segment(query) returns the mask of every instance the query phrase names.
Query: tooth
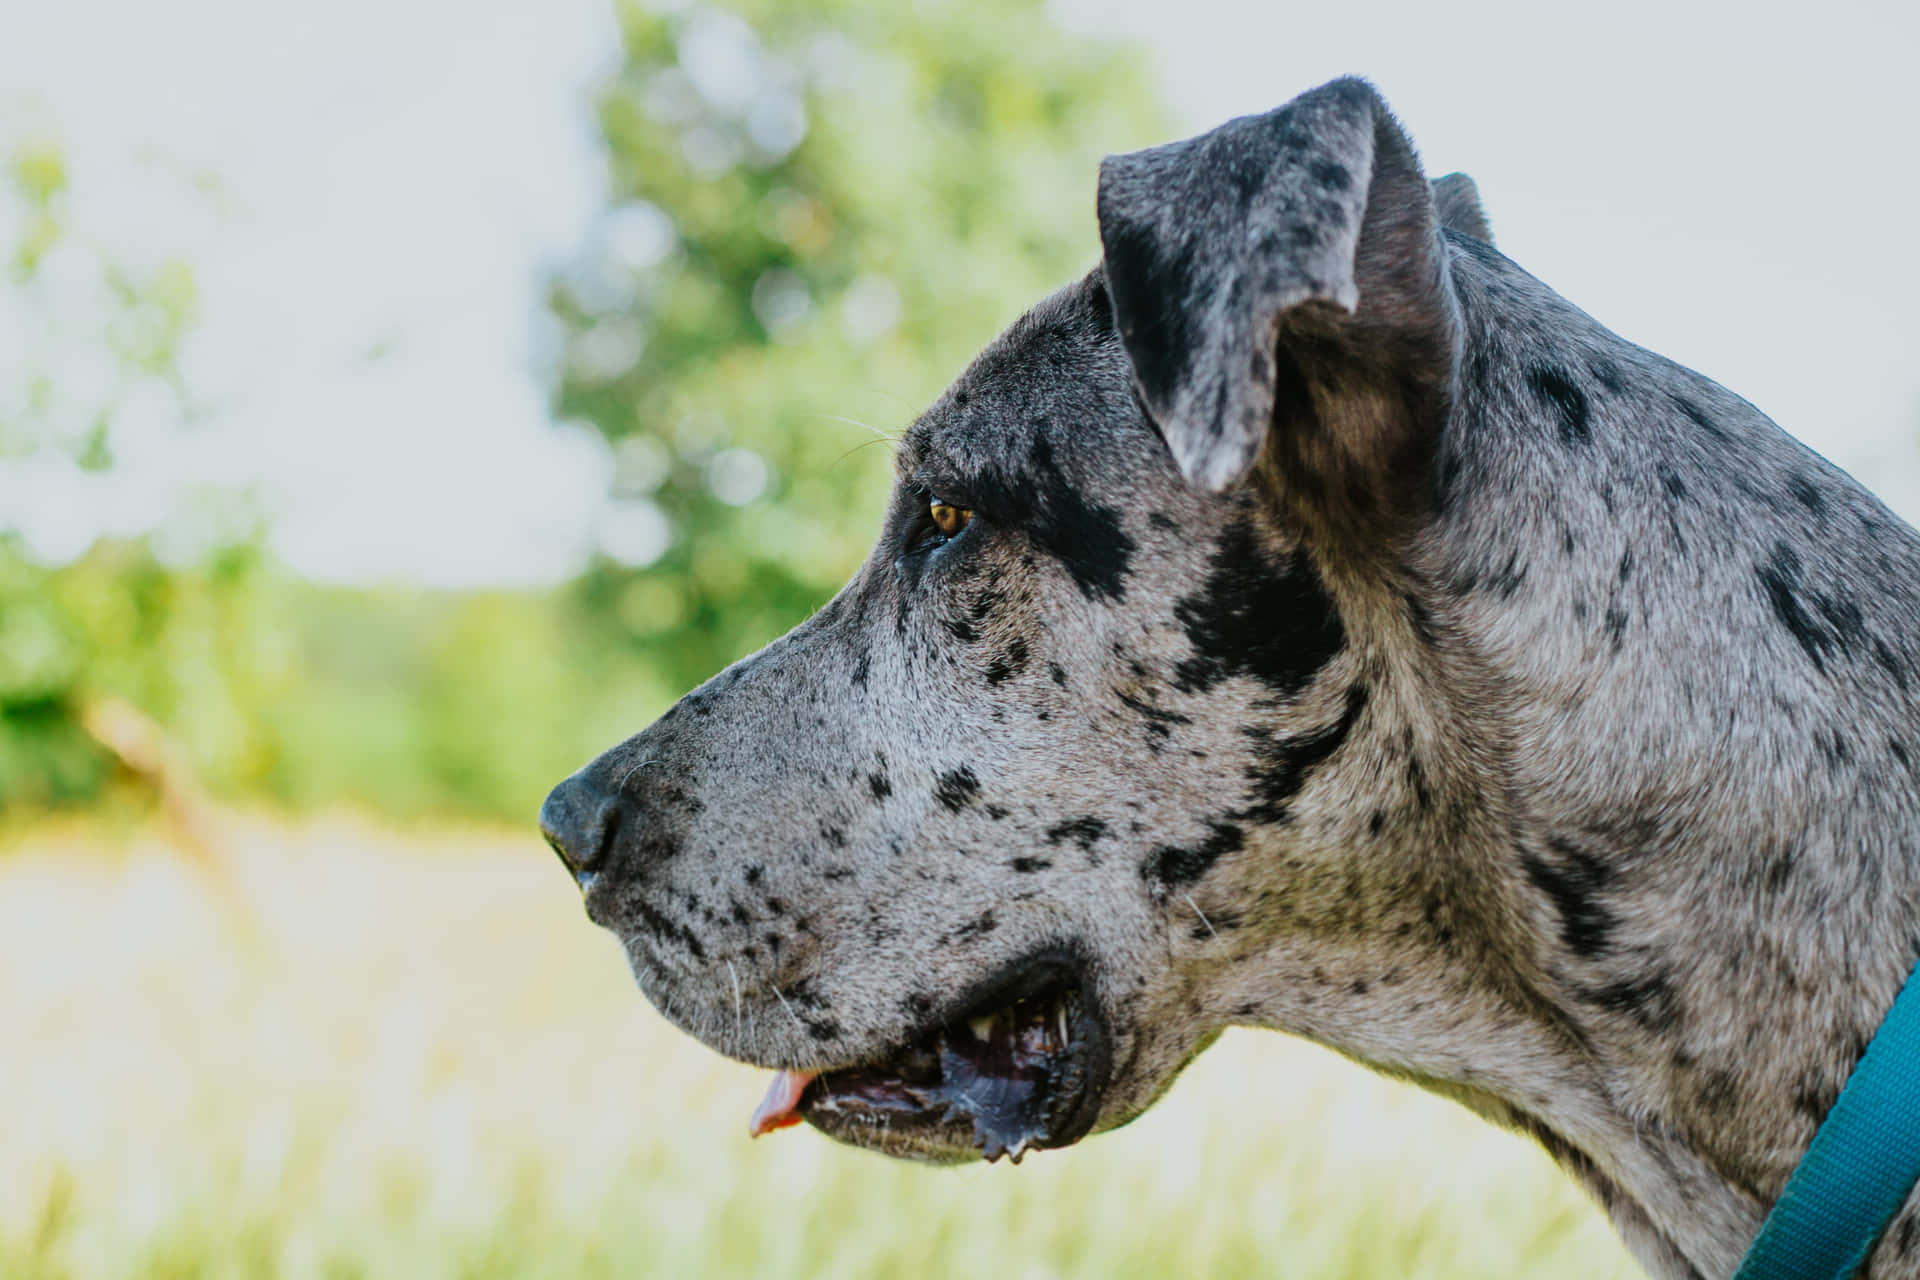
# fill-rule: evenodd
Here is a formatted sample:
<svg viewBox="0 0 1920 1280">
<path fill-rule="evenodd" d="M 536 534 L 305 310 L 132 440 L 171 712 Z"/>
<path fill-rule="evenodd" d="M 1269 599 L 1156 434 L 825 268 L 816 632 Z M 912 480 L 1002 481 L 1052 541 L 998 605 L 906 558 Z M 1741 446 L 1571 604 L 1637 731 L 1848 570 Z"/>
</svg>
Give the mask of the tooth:
<svg viewBox="0 0 1920 1280">
<path fill-rule="evenodd" d="M 1057 1026 L 1061 1044 L 1063 1048 L 1069 1041 L 1068 1019 L 1066 1010 L 1064 1006 L 1058 1006 L 1056 1010 L 1057 1018 Z"/>
<path fill-rule="evenodd" d="M 969 1019 L 968 1026 L 978 1040 L 985 1041 L 991 1041 L 993 1033 L 994 1020 L 990 1014 Z"/>
</svg>

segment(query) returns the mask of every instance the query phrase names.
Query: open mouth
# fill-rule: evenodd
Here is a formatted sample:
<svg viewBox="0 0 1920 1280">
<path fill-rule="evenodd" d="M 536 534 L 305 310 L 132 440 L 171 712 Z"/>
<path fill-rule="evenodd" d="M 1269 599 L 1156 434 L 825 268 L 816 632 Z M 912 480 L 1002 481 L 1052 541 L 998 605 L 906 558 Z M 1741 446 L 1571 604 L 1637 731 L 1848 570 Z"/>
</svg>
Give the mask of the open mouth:
<svg viewBox="0 0 1920 1280">
<path fill-rule="evenodd" d="M 963 1160 L 977 1152 L 991 1162 L 1006 1154 L 1016 1164 L 1029 1149 L 1066 1146 L 1092 1128 L 1109 1062 L 1107 1035 L 1073 958 L 1052 951 L 1023 961 L 989 982 L 953 1018 L 918 1035 L 882 1061 L 822 1072 L 780 1072 L 751 1120 L 754 1136 L 805 1120 L 839 1140 L 928 1159 Z"/>
</svg>

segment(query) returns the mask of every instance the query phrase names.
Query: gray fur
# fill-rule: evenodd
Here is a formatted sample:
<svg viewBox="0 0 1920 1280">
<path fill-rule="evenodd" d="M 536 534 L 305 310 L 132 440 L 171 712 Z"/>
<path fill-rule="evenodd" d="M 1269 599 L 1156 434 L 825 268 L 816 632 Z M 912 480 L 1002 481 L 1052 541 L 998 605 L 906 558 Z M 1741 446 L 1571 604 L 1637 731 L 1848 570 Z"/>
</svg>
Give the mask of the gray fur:
<svg viewBox="0 0 1920 1280">
<path fill-rule="evenodd" d="M 1494 236 L 1476 185 L 1469 175 L 1457 171 L 1432 180 L 1431 186 L 1440 223 L 1443 227 L 1480 240 L 1490 245 L 1494 243 Z"/>
<path fill-rule="evenodd" d="M 1447 179 L 1436 203 L 1409 144 L 1370 86 L 1346 79 L 1196 140 L 1108 161 L 1100 185 L 1107 264 L 1043 302 L 987 348 L 905 436 L 891 512 L 872 559 L 814 619 L 721 674 L 557 789 L 542 819 L 579 871 L 590 915 L 622 937 L 642 989 L 669 1018 L 724 1053 L 769 1067 L 833 1069 L 882 1057 L 994 970 L 1047 945 L 1083 956 L 1113 1043 L 1097 1127 L 1137 1115 L 1224 1026 L 1257 1024 L 1307 1036 L 1532 1135 L 1597 1198 L 1650 1272 L 1673 1277 L 1729 1275 L 1914 961 L 1919 942 L 1920 539 L 1859 486 L 1716 384 L 1616 337 L 1500 255 Z M 903 550 L 930 493 L 977 510 L 965 533 L 926 554 Z M 1865 1273 L 1920 1277 L 1920 1203 L 1908 1202 Z M 875 1130 L 836 1135 L 903 1155 L 952 1156 Z"/>
</svg>

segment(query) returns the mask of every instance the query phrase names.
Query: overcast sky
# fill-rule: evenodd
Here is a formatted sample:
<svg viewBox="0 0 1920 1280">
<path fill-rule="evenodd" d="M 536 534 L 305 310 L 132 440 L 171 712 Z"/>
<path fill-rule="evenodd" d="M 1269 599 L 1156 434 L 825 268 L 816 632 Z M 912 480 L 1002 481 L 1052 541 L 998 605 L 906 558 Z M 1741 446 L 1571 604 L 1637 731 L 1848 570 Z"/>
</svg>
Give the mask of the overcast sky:
<svg viewBox="0 0 1920 1280">
<path fill-rule="evenodd" d="M 603 192 L 585 90 L 614 58 L 612 18 L 600 0 L 169 0 L 1 0 L 0 122 L 50 124 L 72 153 L 88 233 L 132 256 L 182 252 L 200 271 L 206 320 L 188 369 L 216 412 L 185 444 L 135 430 L 125 476 L 88 483 L 58 467 L 0 469 L 0 502 L 51 555 L 87 536 L 102 510 L 128 528 L 151 522 L 185 483 L 252 483 L 273 518 L 278 549 L 300 570 L 323 578 L 465 584 L 548 580 L 574 569 L 590 541 L 607 465 L 597 439 L 549 425 L 534 349 L 540 271 L 582 238 Z M 1920 515 L 1920 166 L 1913 163 L 1920 112 L 1920 5 L 1848 5 L 1238 4 L 1223 0 L 1059 0 L 1069 25 L 1123 30 L 1149 44 L 1175 112 L 1189 130 L 1269 107 L 1334 75 L 1358 71 L 1378 83 L 1436 173 L 1463 168 L 1478 180 L 1503 251 L 1620 333 L 1716 377 L 1870 484 L 1910 519 Z M 217 200 L 189 196 L 179 174 L 217 176 Z M 0 314 L 0 378 L 6 375 L 7 318 Z"/>
</svg>

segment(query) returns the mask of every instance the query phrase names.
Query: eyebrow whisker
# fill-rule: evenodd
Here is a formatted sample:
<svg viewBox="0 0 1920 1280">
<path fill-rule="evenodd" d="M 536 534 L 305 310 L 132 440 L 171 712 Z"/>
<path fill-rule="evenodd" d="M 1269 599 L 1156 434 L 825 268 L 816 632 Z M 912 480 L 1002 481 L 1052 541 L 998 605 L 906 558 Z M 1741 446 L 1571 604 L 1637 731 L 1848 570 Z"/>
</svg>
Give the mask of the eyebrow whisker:
<svg viewBox="0 0 1920 1280">
<path fill-rule="evenodd" d="M 896 448 L 899 442 L 897 438 L 883 435 L 879 438 L 862 442 L 848 449 L 835 459 L 833 465 L 837 465 L 861 450 L 877 444 L 887 444 Z"/>
<path fill-rule="evenodd" d="M 901 437 L 899 433 L 889 432 L 862 421 L 839 415 L 823 413 L 813 413 L 809 417 L 831 420 L 862 428 L 883 439 L 898 443 Z"/>
</svg>

